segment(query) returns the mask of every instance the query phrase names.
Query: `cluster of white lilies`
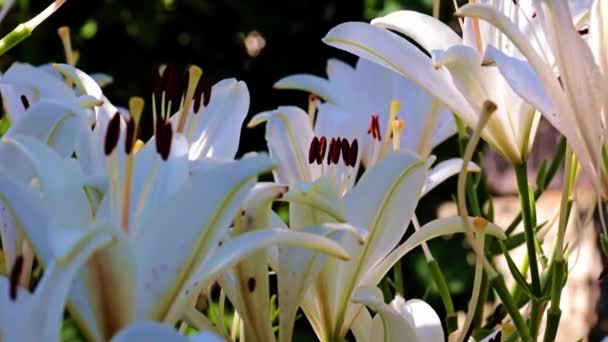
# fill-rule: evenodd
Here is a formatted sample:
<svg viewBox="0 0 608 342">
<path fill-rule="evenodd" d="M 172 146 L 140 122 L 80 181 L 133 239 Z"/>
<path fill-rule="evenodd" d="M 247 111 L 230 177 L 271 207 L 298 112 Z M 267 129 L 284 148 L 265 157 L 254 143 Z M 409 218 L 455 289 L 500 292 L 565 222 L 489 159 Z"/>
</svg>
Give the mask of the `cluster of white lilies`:
<svg viewBox="0 0 608 342">
<path fill-rule="evenodd" d="M 564 236 L 572 206 L 572 189 L 579 166 L 594 185 L 600 198 L 608 196 L 608 163 L 604 139 L 608 134 L 607 58 L 603 43 L 608 43 L 608 5 L 605 1 L 515 0 L 481 0 L 458 9 L 463 37 L 435 18 L 417 12 L 399 11 L 368 23 L 349 22 L 333 28 L 323 41 L 361 57 L 354 67 L 337 60 L 328 61 L 327 78 L 303 74 L 288 76 L 276 83 L 276 89 L 299 89 L 311 93 L 307 110 L 290 105 L 254 115 L 245 126 L 265 125 L 268 153 L 249 153 L 235 161 L 240 134 L 249 110 L 249 94 L 246 83 L 229 78 L 209 86 L 199 66 L 189 66 L 182 81 L 170 65 L 156 71 L 145 97 L 131 97 L 127 108 L 115 107 L 101 89 L 112 79 L 104 74 L 88 74 L 76 68 L 77 53 L 71 49 L 68 30 L 60 29 L 68 63 L 42 66 L 14 63 L 0 78 L 0 92 L 10 127 L 0 139 L 0 228 L 2 263 L 0 282 L 0 341 L 59 341 L 66 311 L 86 340 L 97 341 L 292 341 L 297 312 L 301 310 L 320 341 L 338 341 L 353 337 L 358 341 L 472 341 L 473 316 L 492 289 L 501 303 L 486 333 L 474 332 L 476 340 L 554 340 L 560 320 L 559 301 L 567 270 Z M 516 235 L 480 217 L 485 213 L 467 199 L 476 190 L 468 173 L 481 171 L 471 160 L 480 137 L 514 166 L 518 178 L 524 234 Z M 474 288 L 466 318 L 459 326 L 443 274 L 426 243 L 432 238 L 463 232 L 476 255 Z M 445 321 L 422 299 L 385 298 L 378 285 L 405 254 L 421 245 L 448 314 Z M 565 136 L 567 146 L 532 191 L 527 180 L 527 161 L 541 114 Z M 547 259 L 540 243 L 541 227 L 536 221 L 534 202 L 563 160 L 565 164 L 564 190 L 552 253 Z M 460 216 L 437 219 L 420 227 L 415 212 L 419 199 L 454 174 L 459 174 L 457 194 Z M 464 137 L 463 123 L 472 129 L 463 157 L 435 163 L 433 148 L 457 132 Z M 510 292 L 491 261 L 495 249 L 503 251 L 519 289 Z M 219 285 L 220 319 L 213 319 L 198 308 L 197 300 Z M 525 241 L 530 268 L 519 269 L 509 257 L 508 249 Z M 285 202 L 290 211 L 287 224 L 272 210 L 275 202 Z M 232 329 L 224 327 L 226 299 L 234 309 Z M 142 121 L 152 122 L 152 138 L 141 141 Z M 273 181 L 260 182 L 257 177 L 272 173 Z M 391 31 L 397 31 L 415 41 L 419 47 Z M 543 316 L 547 322 L 544 334 L 539 330 Z"/>
</svg>

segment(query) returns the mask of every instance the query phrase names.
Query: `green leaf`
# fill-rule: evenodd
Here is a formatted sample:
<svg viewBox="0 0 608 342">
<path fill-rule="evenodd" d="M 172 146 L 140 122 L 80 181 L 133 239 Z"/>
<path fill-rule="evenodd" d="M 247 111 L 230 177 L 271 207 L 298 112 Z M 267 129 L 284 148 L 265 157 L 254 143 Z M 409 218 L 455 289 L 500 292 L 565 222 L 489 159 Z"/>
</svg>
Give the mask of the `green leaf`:
<svg viewBox="0 0 608 342">
<path fill-rule="evenodd" d="M 498 240 L 498 245 L 499 245 L 507 262 L 510 271 L 514 279 L 529 296 L 533 298 L 532 290 L 530 286 L 520 272 L 517 266 L 513 261 L 508 251 L 502 242 Z"/>
</svg>

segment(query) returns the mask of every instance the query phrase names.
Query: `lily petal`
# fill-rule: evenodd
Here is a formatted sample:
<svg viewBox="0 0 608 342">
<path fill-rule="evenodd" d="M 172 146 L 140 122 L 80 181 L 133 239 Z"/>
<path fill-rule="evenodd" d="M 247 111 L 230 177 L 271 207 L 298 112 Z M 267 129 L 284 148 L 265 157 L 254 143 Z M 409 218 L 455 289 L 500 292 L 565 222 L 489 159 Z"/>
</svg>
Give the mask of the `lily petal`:
<svg viewBox="0 0 608 342">
<path fill-rule="evenodd" d="M 3 138 L 26 156 L 35 168 L 45 200 L 43 202 L 49 212 L 53 213 L 52 218 L 56 219 L 60 226 L 70 229 L 82 229 L 87 226 L 91 220 L 92 214 L 85 194 L 82 187 L 83 174 L 73 160 L 63 159 L 48 146 L 36 139 L 25 136 Z"/>
<path fill-rule="evenodd" d="M 410 221 L 419 198 L 427 170 L 425 163 L 413 154 L 406 151 L 397 151 L 388 155 L 376 164 L 363 175 L 353 190 L 347 193 L 344 198 L 347 222 L 355 226 L 364 228 L 368 230 L 367 242 L 362 246 L 354 240 L 346 241 L 344 246 L 353 256 L 353 260 L 345 264 L 339 264 L 334 260 L 329 260 L 323 270 L 327 275 L 328 288 L 335 289 L 336 293 L 325 299 L 331 311 L 330 319 L 345 320 L 331 323 L 334 334 L 343 336 L 356 314 L 355 306 L 349 306 L 350 298 L 364 271 L 383 258 L 395 247 Z"/>
<path fill-rule="evenodd" d="M 277 89 L 302 90 L 319 96 L 325 101 L 336 102 L 339 98 L 336 94 L 336 87 L 332 87 L 330 83 L 327 79 L 313 75 L 303 74 L 295 74 L 283 78 L 276 82 L 273 86 L 276 90 Z"/>
<path fill-rule="evenodd" d="M 277 244 L 285 244 L 312 249 L 338 257 L 343 260 L 347 260 L 349 256 L 348 252 L 335 242 L 320 235 L 302 232 L 297 232 L 281 229 L 268 229 L 248 233 L 228 240 L 215 250 L 208 260 L 201 265 L 189 279 L 188 283 L 175 302 L 164 322 L 173 323 L 177 321 L 188 303 L 197 295 L 213 280 L 226 269 L 231 267 L 252 253 Z"/>
<path fill-rule="evenodd" d="M 226 79 L 217 83 L 212 87 L 211 98 L 208 106 L 204 108 L 200 114 L 190 113 L 187 125 L 194 124 L 190 138 L 191 145 L 189 156 L 191 160 L 203 158 L 233 159 L 238 149 L 242 125 L 249 109 L 250 97 L 246 83 L 235 79 Z M 195 119 L 194 123 L 188 122 Z"/>
<path fill-rule="evenodd" d="M 425 90 L 437 98 L 442 100 L 451 110 L 467 118 L 474 118 L 476 113 L 453 85 L 446 70 L 435 70 L 429 58 L 415 46 L 390 31 L 364 23 L 354 22 L 348 22 L 339 25 L 330 30 L 323 40 L 327 44 L 349 52 L 372 61 L 392 70 L 412 80 Z"/>
<path fill-rule="evenodd" d="M 539 77 L 528 63 L 513 57 L 508 56 L 501 51 L 490 45 L 485 52 L 485 59 L 493 61 L 496 65 L 504 78 L 515 92 L 534 107 L 543 113 L 552 125 L 558 129 L 562 126 L 556 114 L 556 111 Z"/>
<path fill-rule="evenodd" d="M 82 234 L 72 245 L 64 245 L 63 260 L 54 260 L 47 265 L 45 272 L 33 295 L 20 297 L 15 302 L 4 295 L 8 292 L 8 283 L 5 278 L 0 278 L 0 293 L 4 294 L 0 299 L 0 321 L 3 340 L 27 341 L 44 340 L 59 340 L 65 301 L 73 279 L 80 268 L 89 257 L 96 251 L 110 244 L 113 239 L 113 230 L 101 229 Z M 35 325 L 37 329 L 32 329 L 31 324 Z M 23 291 L 17 295 L 24 295 Z"/>
<path fill-rule="evenodd" d="M 288 106 L 280 107 L 273 111 L 263 112 L 254 116 L 248 124 L 247 127 L 254 127 L 261 123 L 266 122 L 266 138 L 270 155 L 278 164 L 276 169 L 273 173 L 277 182 L 283 184 L 293 184 L 301 182 L 310 182 L 318 177 L 313 176 L 309 167 L 307 158 L 309 145 L 313 138 L 313 134 L 308 115 L 298 107 Z"/>
<path fill-rule="evenodd" d="M 424 242 L 440 236 L 464 232 L 464 228 L 462 225 L 462 218 L 458 217 L 448 217 L 434 220 L 424 225 L 417 231 L 413 234 L 402 244 L 396 248 L 382 260 L 369 269 L 372 270 L 366 274 L 360 283 L 366 286 L 376 286 L 379 282 L 393 266 L 397 262 L 410 251 Z M 494 236 L 499 239 L 505 240 L 506 236 L 502 229 L 493 223 L 488 222 L 485 228 L 486 234 Z M 474 219 L 470 216 L 469 220 L 471 225 Z"/>
<path fill-rule="evenodd" d="M 252 187 L 257 174 L 271 170 L 273 164 L 268 157 L 261 155 L 217 167 L 209 172 L 202 172 L 185 184 L 168 200 L 163 210 L 136 223 L 142 227 L 136 229 L 137 233 L 133 237 L 135 254 L 138 265 L 137 317 L 143 318 L 147 317 L 162 321 L 166 317 L 171 305 L 184 287 L 189 275 L 209 258 L 217 246 L 220 238 L 225 235 L 231 220 L 237 212 L 238 206 Z M 202 190 L 207 199 L 202 203 L 198 200 Z M 175 231 L 166 229 L 173 226 L 179 230 Z M 161 249 L 168 253 L 157 253 Z"/>
<path fill-rule="evenodd" d="M 454 158 L 447 160 L 443 161 L 433 167 L 428 174 L 425 180 L 421 194 L 421 198 L 429 192 L 442 183 L 448 178 L 459 173 L 462 168 L 462 164 L 463 160 L 460 158 Z M 467 172 L 480 172 L 481 168 L 473 162 L 470 162 L 467 167 Z"/>
<path fill-rule="evenodd" d="M 424 341 L 418 339 L 415 328 L 411 322 L 403 317 L 393 308 L 385 303 L 381 292 L 377 287 L 371 288 L 359 288 L 353 295 L 353 302 L 366 305 L 371 309 L 377 312 L 382 317 L 383 325 L 383 331 L 372 331 L 375 336 L 382 335 L 378 339 L 386 342 L 393 341 Z"/>
<path fill-rule="evenodd" d="M 297 309 L 302 303 L 307 301 L 305 297 L 312 283 L 319 273 L 324 263 L 329 260 L 327 256 L 306 248 L 287 246 L 280 246 L 279 251 L 277 276 L 278 280 L 279 307 L 280 340 L 291 340 Z M 354 237 L 360 244 L 364 244 L 364 237 L 365 233 L 347 224 L 325 224 L 305 228 L 301 231 L 320 236 L 332 237 L 334 241 L 341 242 L 347 237 Z M 312 301 L 308 301 L 310 310 L 309 318 L 314 311 Z"/>
<path fill-rule="evenodd" d="M 416 11 L 396 11 L 385 16 L 373 19 L 370 24 L 396 31 L 414 40 L 428 52 L 435 50 L 445 50 L 452 46 L 463 44 L 462 39 L 447 25 L 433 17 Z"/>
</svg>

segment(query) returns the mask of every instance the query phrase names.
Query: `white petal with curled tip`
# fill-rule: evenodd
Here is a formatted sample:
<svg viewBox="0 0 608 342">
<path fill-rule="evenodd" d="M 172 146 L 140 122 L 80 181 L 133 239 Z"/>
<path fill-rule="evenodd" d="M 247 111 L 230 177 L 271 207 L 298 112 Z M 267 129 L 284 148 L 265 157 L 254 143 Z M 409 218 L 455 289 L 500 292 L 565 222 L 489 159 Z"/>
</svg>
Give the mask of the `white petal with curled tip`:
<svg viewBox="0 0 608 342">
<path fill-rule="evenodd" d="M 348 252 L 335 242 L 321 235 L 302 232 L 295 232 L 283 229 L 266 229 L 268 230 L 253 231 L 225 241 L 210 256 L 189 278 L 187 284 L 176 299 L 164 321 L 170 323 L 175 323 L 185 308 L 201 290 L 228 268 L 239 262 L 250 254 L 273 245 L 283 244 L 311 249 L 347 260 L 349 256 Z"/>
<path fill-rule="evenodd" d="M 280 107 L 273 111 L 263 112 L 254 116 L 248 124 L 248 127 L 254 127 L 266 121 L 266 132 L 265 136 L 267 143 L 270 155 L 278 164 L 276 169 L 273 173 L 277 182 L 283 184 L 292 184 L 300 182 L 310 182 L 318 177 L 318 175 L 312 175 L 308 162 L 308 152 L 309 146 L 313 138 L 313 133 L 309 117 L 304 111 L 297 107 L 290 106 Z"/>
<path fill-rule="evenodd" d="M 105 229 L 101 229 L 82 233 L 81 238 L 66 243 L 61 250 L 64 255 L 63 260 L 54 260 L 49 263 L 33 295 L 29 295 L 21 291 L 15 301 L 10 300 L 6 295 L 8 291 L 8 283 L 5 278 L 0 278 L 0 336 L 6 341 L 52 341 L 60 339 L 65 301 L 73 279 L 80 268 L 93 253 L 111 243 L 113 238 L 113 231 Z"/>
<path fill-rule="evenodd" d="M 83 174 L 74 160 L 62 158 L 47 145 L 33 138 L 24 136 L 19 136 L 8 139 L 11 145 L 20 151 L 32 164 L 36 172 L 44 198 L 43 202 L 48 212 L 53 213 L 52 217 L 61 227 L 80 230 L 88 225 L 92 217 L 91 209 L 82 187 L 84 178 Z"/>
<path fill-rule="evenodd" d="M 382 327 L 382 331 L 375 331 L 370 332 L 370 336 L 383 336 L 382 340 L 387 342 L 394 341 L 419 342 L 427 341 L 418 338 L 415 327 L 410 321 L 406 319 L 390 305 L 385 303 L 381 291 L 376 287 L 363 287 L 357 289 L 353 296 L 353 302 L 366 305 L 381 317 L 383 322 Z"/>
<path fill-rule="evenodd" d="M 476 114 L 452 83 L 448 73 L 444 70 L 435 70 L 429 58 L 415 46 L 404 39 L 387 30 L 367 24 L 358 22 L 348 22 L 339 25 L 330 30 L 323 40 L 327 44 L 349 52 L 372 61 L 393 70 L 417 83 L 423 89 L 440 100 L 453 111 L 466 118 L 474 118 Z"/>
<path fill-rule="evenodd" d="M 452 46 L 463 44 L 462 40 L 450 27 L 439 20 L 433 17 L 419 12 L 402 10 L 394 12 L 382 17 L 376 18 L 371 21 L 371 24 L 377 26 L 396 31 L 412 39 L 429 52 L 436 50 L 444 50 Z"/>
<path fill-rule="evenodd" d="M 447 160 L 443 161 L 433 167 L 429 172 L 425 180 L 421 194 L 421 198 L 429 192 L 442 183 L 448 178 L 459 173 L 462 168 L 462 164 L 463 160 L 460 158 L 454 158 Z M 479 166 L 472 162 L 470 162 L 467 167 L 467 172 L 480 172 L 481 170 Z"/>
<path fill-rule="evenodd" d="M 338 89 L 331 84 L 327 79 L 313 75 L 305 74 L 294 74 L 283 78 L 276 82 L 273 86 L 275 89 L 300 90 L 305 91 L 318 96 L 325 101 L 333 102 L 335 103 L 340 98 L 337 93 Z"/>
<path fill-rule="evenodd" d="M 411 299 L 406 302 L 401 296 L 398 295 L 391 301 L 390 306 L 403 317 L 409 321 L 414 325 L 418 339 L 421 341 L 436 342 L 445 342 L 441 320 L 433 308 L 427 303 L 419 299 Z"/>
<path fill-rule="evenodd" d="M 367 286 L 376 286 L 379 282 L 393 266 L 397 262 L 410 251 L 422 243 L 434 238 L 441 236 L 464 232 L 464 228 L 460 217 L 448 217 L 434 220 L 424 225 L 407 239 L 404 243 L 400 245 L 387 255 L 384 259 L 372 266 L 362 280 L 361 284 Z M 488 222 L 485 228 L 485 233 L 493 236 L 504 241 L 506 237 L 503 229 L 493 223 Z M 474 218 L 469 217 L 469 221 L 472 227 Z"/>
<path fill-rule="evenodd" d="M 188 120 L 197 120 L 190 138 L 191 145 L 189 155 L 191 160 L 205 158 L 233 159 L 238 149 L 241 129 L 249 108 L 250 100 L 249 92 L 245 82 L 234 79 L 225 79 L 215 84 L 212 88 L 210 102 L 199 114 L 189 113 Z"/>
<path fill-rule="evenodd" d="M 32 102 L 47 98 L 59 100 L 64 99 L 74 98 L 75 96 L 72 90 L 60 79 L 51 75 L 42 69 L 23 63 L 14 63 L 4 74 L 0 83 L 14 85 L 34 89 L 37 96 L 33 99 L 28 99 Z"/>
<path fill-rule="evenodd" d="M 53 64 L 53 68 L 61 74 L 68 79 L 73 82 L 83 95 L 89 95 L 93 97 L 98 100 L 103 100 L 103 93 L 98 83 L 90 76 L 84 72 L 68 64 Z"/>
<path fill-rule="evenodd" d="M 167 202 L 163 209 L 136 224 L 142 228 L 135 228 L 137 233 L 133 235 L 133 245 L 138 266 L 137 317 L 161 320 L 165 317 L 170 307 L 191 274 L 212 255 L 221 237 L 224 236 L 241 202 L 252 187 L 258 174 L 269 171 L 273 166 L 273 162 L 266 156 L 261 155 L 220 166 L 208 172 L 202 172 L 181 187 Z M 204 195 L 204 199 L 201 203 L 201 191 Z"/>
<path fill-rule="evenodd" d="M 131 342 L 135 341 L 158 342 L 223 342 L 225 340 L 209 331 L 203 331 L 191 336 L 180 335 L 175 329 L 167 325 L 149 321 L 139 321 L 132 324 L 112 338 L 111 342 Z"/>
</svg>

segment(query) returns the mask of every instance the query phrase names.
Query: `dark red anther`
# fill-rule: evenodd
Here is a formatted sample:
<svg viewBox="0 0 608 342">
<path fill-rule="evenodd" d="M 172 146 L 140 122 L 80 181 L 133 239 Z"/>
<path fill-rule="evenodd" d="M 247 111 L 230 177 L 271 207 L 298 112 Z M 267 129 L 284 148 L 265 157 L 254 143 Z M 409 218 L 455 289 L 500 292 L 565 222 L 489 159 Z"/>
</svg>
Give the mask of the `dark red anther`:
<svg viewBox="0 0 608 342">
<path fill-rule="evenodd" d="M 135 138 L 135 122 L 133 117 L 130 117 L 128 121 L 127 122 L 126 131 L 125 148 L 125 152 L 126 154 L 130 154 L 132 150 L 134 144 Z"/>
<path fill-rule="evenodd" d="M 159 73 L 157 69 L 156 68 L 153 72 L 151 79 L 149 80 L 144 90 L 144 96 L 147 97 L 151 97 L 153 93 L 158 93 L 161 78 Z"/>
<path fill-rule="evenodd" d="M 108 124 L 104 145 L 104 152 L 106 156 L 109 156 L 113 151 L 116 146 L 117 146 L 120 134 L 120 116 L 119 112 L 116 112 L 113 117 Z"/>
<path fill-rule="evenodd" d="M 22 104 L 25 110 L 29 109 L 30 105 L 30 104 L 26 96 L 25 95 L 21 95 L 20 98 Z"/>
<path fill-rule="evenodd" d="M 347 139 L 346 140 L 345 138 L 341 140 L 341 146 L 342 158 L 346 166 L 349 166 L 350 164 L 350 145 Z"/>
<path fill-rule="evenodd" d="M 172 138 L 173 133 L 170 121 L 165 123 L 158 123 L 156 131 L 156 145 L 157 151 L 163 160 L 166 161 L 168 158 L 171 150 Z"/>
<path fill-rule="evenodd" d="M 338 164 L 338 163 L 340 159 L 341 149 L 341 143 L 342 139 L 339 137 L 337 137 L 335 142 L 335 146 L 332 152 L 331 156 L 331 160 L 333 164 Z"/>
<path fill-rule="evenodd" d="M 208 106 L 211 97 L 212 87 L 212 83 L 205 77 L 201 77 L 196 87 L 195 91 L 193 105 L 194 103 L 194 113 L 198 113 L 200 109 L 201 105 Z"/>
<path fill-rule="evenodd" d="M 310 144 L 308 158 L 309 164 L 311 164 L 316 161 L 318 157 L 319 145 L 319 139 L 316 137 L 314 137 L 311 142 Z"/>
<path fill-rule="evenodd" d="M 322 163 L 326 153 L 327 145 L 327 140 L 325 136 L 322 136 L 319 141 L 318 153 L 317 154 L 316 163 L 320 165 Z"/>
<path fill-rule="evenodd" d="M 13 267 L 12 267 L 9 279 L 9 297 L 12 301 L 16 300 L 18 292 L 18 287 L 20 278 L 23 271 L 24 259 L 22 255 L 19 255 L 15 260 Z"/>
<path fill-rule="evenodd" d="M 354 139 L 350 146 L 350 153 L 349 157 L 350 165 L 346 165 L 349 166 L 354 167 L 356 164 L 358 156 L 358 143 L 357 139 Z"/>
<path fill-rule="evenodd" d="M 164 69 L 161 80 L 161 87 L 164 92 L 166 92 L 166 99 L 173 99 L 176 97 L 178 88 L 178 80 L 177 73 L 174 66 L 168 63 Z"/>
<path fill-rule="evenodd" d="M 332 155 L 334 154 L 333 150 L 334 151 L 336 147 L 336 139 L 332 137 L 329 144 L 329 148 L 327 156 L 327 164 L 330 165 L 331 165 L 332 159 Z"/>
<path fill-rule="evenodd" d="M 367 133 L 373 137 L 371 138 L 381 141 L 380 127 L 379 122 L 379 115 L 372 115 L 370 118 L 370 122 L 369 124 Z"/>
<path fill-rule="evenodd" d="M 379 119 L 379 115 L 374 115 L 376 116 L 373 116 L 376 138 L 379 141 L 383 140 L 382 139 L 382 137 L 380 129 Z"/>
</svg>

